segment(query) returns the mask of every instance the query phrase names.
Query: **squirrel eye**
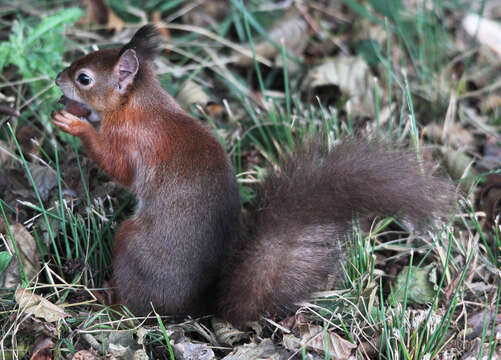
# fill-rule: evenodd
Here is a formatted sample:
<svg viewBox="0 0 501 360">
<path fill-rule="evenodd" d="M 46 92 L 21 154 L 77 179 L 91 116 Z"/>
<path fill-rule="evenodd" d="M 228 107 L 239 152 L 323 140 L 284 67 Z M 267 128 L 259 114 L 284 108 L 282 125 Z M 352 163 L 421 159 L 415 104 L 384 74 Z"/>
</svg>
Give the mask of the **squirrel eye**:
<svg viewBox="0 0 501 360">
<path fill-rule="evenodd" d="M 84 73 L 80 73 L 77 77 L 77 81 L 82 85 L 86 86 L 90 84 L 91 83 L 91 79 L 88 75 Z"/>
</svg>

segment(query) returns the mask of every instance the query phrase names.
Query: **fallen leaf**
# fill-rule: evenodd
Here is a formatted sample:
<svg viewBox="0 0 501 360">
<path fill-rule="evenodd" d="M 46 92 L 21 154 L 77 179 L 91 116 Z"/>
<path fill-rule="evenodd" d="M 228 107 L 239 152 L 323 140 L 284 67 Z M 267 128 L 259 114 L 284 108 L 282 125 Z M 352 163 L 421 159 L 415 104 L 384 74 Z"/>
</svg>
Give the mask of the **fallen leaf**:
<svg viewBox="0 0 501 360">
<path fill-rule="evenodd" d="M 0 254 L 0 274 L 2 274 L 8 266 L 13 256 L 8 252 L 6 251 L 1 251 Z"/>
<path fill-rule="evenodd" d="M 101 358 L 92 352 L 87 350 L 79 350 L 81 351 L 77 351 L 73 356 L 72 360 L 96 360 Z"/>
<path fill-rule="evenodd" d="M 39 147 L 34 142 L 42 143 L 44 136 L 38 131 L 31 126 L 23 126 L 17 130 L 16 135 L 17 140 L 25 157 L 32 158 L 31 154 L 32 155 L 38 156 L 40 152 Z"/>
<path fill-rule="evenodd" d="M 28 279 L 30 279 L 36 276 L 40 270 L 40 258 L 37 244 L 32 236 L 22 224 L 14 224 L 10 226 L 10 232 L 19 252 L 25 273 Z M 14 255 L 5 270 L 0 275 L 0 288 L 13 289 L 21 282 L 21 268 L 17 256 Z M 6 243 L 9 248 L 9 254 L 17 254 L 10 238 L 9 232 L 5 229 L 2 229 L 3 236 L 7 240 Z"/>
<path fill-rule="evenodd" d="M 456 93 L 452 92 L 449 103 L 444 122 L 442 134 L 441 138 L 443 143 L 448 143 L 457 147 L 462 147 L 472 145 L 474 139 L 472 134 L 470 132 L 463 128 L 463 126 L 456 121 L 457 115 L 457 98 Z"/>
<path fill-rule="evenodd" d="M 194 343 L 188 338 L 184 335 L 184 331 L 180 330 L 170 331 L 172 330 L 167 330 L 167 334 L 173 349 L 176 360 L 214 360 L 216 359 L 215 355 L 213 351 L 207 344 L 199 343 Z"/>
<path fill-rule="evenodd" d="M 442 149 L 446 167 L 448 173 L 453 180 L 460 180 L 459 183 L 462 189 L 468 191 L 473 184 L 476 180 L 476 171 L 472 166 L 473 162 L 472 158 L 464 152 L 460 150 Z"/>
<path fill-rule="evenodd" d="M 461 356 L 460 360 L 499 360 L 501 357 L 501 350 L 498 345 L 495 352 L 491 355 L 490 353 L 492 349 L 492 344 L 485 342 L 483 344 L 481 338 L 476 338 L 473 340 L 464 342 L 462 345 L 463 348 L 466 349 L 465 353 Z M 481 358 L 480 355 L 482 352 L 483 356 Z"/>
<path fill-rule="evenodd" d="M 188 10 L 182 17 L 184 23 L 206 28 L 218 28 L 220 19 L 221 21 L 228 16 L 231 10 L 231 6 L 229 0 L 213 0 L 209 1 L 203 0 L 192 0 L 184 2 L 187 8 L 191 8 L 189 12 Z"/>
<path fill-rule="evenodd" d="M 274 43 L 278 45 L 278 48 L 271 42 L 265 39 L 257 42 L 254 47 L 255 54 L 269 59 L 273 59 L 282 52 L 280 48 L 282 43 L 290 54 L 298 56 L 305 50 L 310 36 L 308 30 L 308 25 L 303 16 L 293 7 L 278 21 L 268 30 L 269 37 Z M 239 54 L 241 55 L 236 62 L 236 65 L 245 66 L 251 65 L 254 61 L 252 57 Z"/>
<path fill-rule="evenodd" d="M 496 314 L 495 309 L 491 308 L 492 309 L 477 312 L 469 317 L 467 322 L 466 339 L 473 339 L 482 336 L 483 330 L 485 329 L 489 330 L 486 335 L 488 337 L 490 336 L 490 332 L 492 329 L 492 324 L 495 318 L 496 329 L 494 330 L 497 332 L 501 331 L 501 313 Z"/>
<path fill-rule="evenodd" d="M 340 55 L 339 57 L 329 59 L 309 71 L 302 87 L 317 88 L 325 86 L 336 86 L 346 95 L 350 97 L 351 108 L 351 112 L 358 115 L 371 116 L 375 114 L 374 99 L 373 91 L 375 82 L 373 77 L 367 64 L 361 57 L 357 57 Z"/>
<path fill-rule="evenodd" d="M 196 344 L 189 341 L 184 341 L 174 344 L 173 348 L 176 360 L 215 360 L 216 358 L 214 353 L 210 347 L 206 344 Z"/>
<path fill-rule="evenodd" d="M 139 332 L 131 330 L 125 330 L 123 331 L 110 331 L 97 337 L 96 337 L 91 334 L 84 334 L 84 339 L 92 348 L 91 350 L 106 352 L 110 358 L 123 359 L 128 359 L 145 360 L 149 359 L 143 347 L 139 342 L 144 340 L 139 336 Z M 138 335 L 139 339 L 135 339 L 135 335 Z M 140 335 L 144 337 L 144 333 Z"/>
<path fill-rule="evenodd" d="M 486 178 L 486 182 L 482 188 L 480 189 L 478 198 L 480 207 L 487 215 L 487 221 L 489 225 L 493 226 L 495 223 L 498 216 L 501 212 L 501 174 L 489 174 Z"/>
<path fill-rule="evenodd" d="M 88 159 L 87 157 L 80 159 L 80 163 L 74 154 L 67 156 L 64 162 L 61 166 L 62 174 L 64 181 L 65 188 L 64 192 L 68 195 L 85 199 L 86 193 L 86 188 L 82 182 L 82 179 L 88 179 L 95 164 Z M 94 196 L 95 191 L 94 189 L 93 194 Z"/>
<path fill-rule="evenodd" d="M 479 43 L 487 47 L 501 57 L 501 25 L 497 22 L 483 17 L 476 14 L 470 13 L 463 18 L 462 25 L 466 32 Z"/>
<path fill-rule="evenodd" d="M 103 0 L 82 0 L 81 2 L 82 6 L 86 8 L 86 12 L 84 16 L 76 23 L 79 25 L 87 25 L 95 23 L 96 24 L 103 25 L 106 23 L 108 15 L 108 8 L 105 4 Z"/>
<path fill-rule="evenodd" d="M 134 337 L 134 331 L 113 331 L 109 333 L 105 343 L 108 351 L 117 358 L 135 358 L 137 350 L 143 350 Z"/>
<path fill-rule="evenodd" d="M 187 80 L 182 84 L 176 97 L 177 100 L 183 109 L 188 110 L 190 106 L 194 104 L 198 104 L 205 107 L 209 101 L 209 96 L 206 94 L 201 85 L 198 84 L 191 80 Z"/>
<path fill-rule="evenodd" d="M 496 93 L 492 93 L 494 94 L 489 94 L 485 97 L 483 97 L 479 100 L 481 101 L 480 107 L 483 113 L 487 113 L 499 107 L 501 107 L 501 95 L 500 95 Z"/>
<path fill-rule="evenodd" d="M 0 105 L 0 114 L 4 114 L 9 116 L 18 117 L 20 116 L 20 112 L 14 108 L 10 106 L 6 105 Z"/>
<path fill-rule="evenodd" d="M 61 320 L 68 315 L 63 309 L 44 298 L 20 287 L 15 291 L 15 299 L 21 311 L 27 314 L 34 315 L 35 317 L 44 319 L 49 322 L 55 322 Z"/>
<path fill-rule="evenodd" d="M 323 356 L 327 354 L 334 360 L 345 360 L 350 358 L 353 349 L 357 348 L 358 346 L 344 339 L 334 332 L 324 329 L 324 327 L 307 323 L 299 324 L 299 338 L 291 334 L 284 335 L 283 340 L 284 347 L 291 350 L 299 350 L 304 346 L 309 350 L 313 351 Z"/>
<path fill-rule="evenodd" d="M 41 335 L 36 338 L 32 353 L 30 360 L 52 360 L 52 351 L 55 345 L 51 338 Z"/>
<path fill-rule="evenodd" d="M 231 325 L 230 323 L 221 321 L 215 318 L 213 318 L 211 323 L 217 340 L 221 343 L 224 344 L 232 345 L 243 340 L 243 339 L 248 338 L 248 334 L 239 330 Z"/>
<path fill-rule="evenodd" d="M 160 12 L 156 11 L 155 10 L 152 14 L 152 23 L 156 26 L 158 31 L 167 43 L 171 43 L 171 36 L 169 30 L 165 27 L 165 23 L 162 21 Z M 166 49 L 164 50 L 167 52 L 170 50 Z"/>
<path fill-rule="evenodd" d="M 459 123 L 454 123 L 450 125 L 446 131 L 443 126 L 435 123 L 431 124 L 427 125 L 423 128 L 423 134 L 432 140 L 437 143 L 446 144 L 453 146 L 455 148 L 462 148 L 460 149 L 471 148 L 474 144 L 474 137 L 471 132 L 466 129 Z"/>
<path fill-rule="evenodd" d="M 3 168 L 0 165 L 0 195 L 3 201 L 16 210 L 15 218 L 8 219 L 11 223 L 16 222 L 22 223 L 32 217 L 32 211 L 26 207 L 19 205 L 24 201 L 35 203 L 37 200 L 34 191 L 27 177 L 26 171 L 21 168 Z M 9 213 L 5 214 L 9 217 Z"/>
<path fill-rule="evenodd" d="M 33 179 L 36 186 L 39 194 L 44 201 L 47 200 L 50 191 L 58 184 L 57 177 L 57 172 L 47 166 L 43 166 L 35 163 L 33 163 L 28 165 Z"/>
<path fill-rule="evenodd" d="M 205 107 L 205 109 L 208 115 L 213 119 L 214 119 L 218 118 L 222 116 L 224 112 L 224 108 L 221 104 L 214 102 L 209 101 Z"/>
<path fill-rule="evenodd" d="M 404 301 L 404 296 L 407 296 L 407 301 L 418 304 L 424 304 L 432 302 L 436 292 L 434 288 L 437 284 L 434 280 L 436 276 L 436 270 L 432 263 L 428 266 L 420 268 L 412 267 L 411 274 L 409 275 L 410 267 L 406 266 L 402 270 L 397 276 L 393 286 L 393 293 L 397 301 L 402 302 Z"/>
<path fill-rule="evenodd" d="M 483 157 L 477 161 L 476 165 L 476 169 L 482 172 L 486 172 L 494 170 L 501 168 L 501 146 L 499 146 L 499 139 L 494 136 L 488 136 L 486 140 L 483 145 Z"/>
<path fill-rule="evenodd" d="M 82 5 L 87 9 L 86 15 L 82 19 L 77 22 L 77 24 L 84 25 L 94 24 L 105 25 L 106 29 L 110 30 L 114 30 L 115 32 L 119 32 L 123 29 L 124 25 L 124 21 L 117 16 L 109 6 L 105 4 L 104 0 L 82 0 Z"/>
<path fill-rule="evenodd" d="M 267 339 L 258 344 L 254 343 L 245 344 L 241 346 L 236 347 L 233 351 L 221 360 L 252 360 L 257 359 L 278 360 L 280 359 L 280 355 L 279 351 L 270 339 Z"/>
<path fill-rule="evenodd" d="M 11 159 L 11 156 L 5 152 L 9 150 L 9 146 L 6 141 L 0 140 L 0 167 L 4 167 L 7 162 L 7 161 Z"/>
<path fill-rule="evenodd" d="M 108 15 L 107 23 L 106 24 L 106 28 L 109 30 L 114 30 L 116 33 L 121 32 L 124 26 L 124 21 L 120 18 L 109 8 Z"/>
</svg>

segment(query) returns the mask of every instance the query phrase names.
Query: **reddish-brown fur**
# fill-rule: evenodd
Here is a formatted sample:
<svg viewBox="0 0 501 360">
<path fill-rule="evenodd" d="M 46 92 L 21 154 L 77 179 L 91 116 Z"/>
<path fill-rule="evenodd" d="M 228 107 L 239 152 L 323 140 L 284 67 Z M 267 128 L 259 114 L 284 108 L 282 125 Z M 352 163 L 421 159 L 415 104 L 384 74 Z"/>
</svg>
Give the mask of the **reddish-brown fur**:
<svg viewBox="0 0 501 360">
<path fill-rule="evenodd" d="M 201 314 L 213 308 L 219 282 L 218 315 L 239 326 L 265 313 L 273 313 L 289 308 L 323 286 L 328 274 L 337 274 L 343 253 L 342 245 L 354 215 L 399 215 L 415 223 L 430 220 L 433 216 L 450 208 L 453 196 L 452 188 L 447 182 L 422 175 L 419 165 L 409 154 L 385 151 L 381 146 L 363 141 L 348 141 L 331 151 L 314 146 L 300 148 L 293 157 L 285 157 L 280 171 L 271 173 L 258 190 L 257 210 L 248 218 L 247 234 L 240 230 L 240 206 L 236 182 L 231 164 L 221 145 L 202 125 L 187 115 L 159 85 L 150 66 L 151 54 L 154 47 L 154 29 L 145 26 L 124 48 L 94 52 L 75 62 L 58 76 L 57 82 L 66 96 L 91 108 L 102 119 L 99 133 L 87 122 L 65 111 L 55 114 L 54 123 L 63 130 L 80 138 L 89 156 L 113 178 L 137 194 L 139 202 L 134 216 L 122 223 L 114 239 L 114 274 L 112 282 L 119 302 L 126 304 L 136 314 L 146 314 L 152 307 L 164 314 Z M 82 71 L 92 79 L 90 87 L 76 82 Z"/>
<path fill-rule="evenodd" d="M 102 124 L 98 133 L 89 123 L 65 111 L 54 115 L 54 123 L 63 130 L 79 137 L 91 158 L 110 176 L 136 193 L 139 199 L 138 207 L 133 217 L 120 225 L 114 240 L 114 274 L 112 282 L 119 302 L 126 304 L 137 314 L 147 313 L 153 305 L 158 312 L 170 314 L 201 314 L 211 303 L 203 299 L 213 298 L 220 272 L 219 267 L 227 247 L 238 231 L 240 206 L 234 173 L 228 157 L 216 138 L 199 123 L 187 115 L 160 86 L 154 76 L 144 49 L 139 45 L 132 48 L 141 63 L 131 87 L 121 94 L 116 86 L 120 80 L 116 68 L 122 56 L 131 56 L 115 49 L 95 52 L 75 62 L 58 76 L 57 82 L 66 95 L 84 103 L 99 114 Z M 96 80 L 89 90 L 76 84 L 76 77 L 83 68 Z"/>
</svg>

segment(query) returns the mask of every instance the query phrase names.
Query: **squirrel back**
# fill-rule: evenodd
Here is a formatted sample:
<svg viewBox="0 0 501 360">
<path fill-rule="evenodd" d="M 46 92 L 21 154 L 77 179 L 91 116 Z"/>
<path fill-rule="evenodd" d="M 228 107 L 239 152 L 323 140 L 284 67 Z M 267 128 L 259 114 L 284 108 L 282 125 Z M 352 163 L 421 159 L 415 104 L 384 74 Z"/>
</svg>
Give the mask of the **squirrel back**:
<svg viewBox="0 0 501 360">
<path fill-rule="evenodd" d="M 347 141 L 329 151 L 317 145 L 306 146 L 284 159 L 278 172 L 271 172 L 259 187 L 255 213 L 247 218 L 245 230 L 240 226 L 240 202 L 234 171 L 228 156 L 216 138 L 197 121 L 190 117 L 158 83 L 151 65 L 156 33 L 155 27 L 147 26 L 140 29 L 128 44 L 119 49 L 106 49 L 91 53 L 73 63 L 57 76 L 56 83 L 64 93 L 67 110 L 55 114 L 53 120 L 60 129 L 80 138 L 89 156 L 110 176 L 137 194 L 138 204 L 135 214 L 121 224 L 114 238 L 113 285 L 117 302 L 127 305 L 137 316 L 147 314 L 153 308 L 162 314 L 197 315 L 209 312 L 216 297 L 218 315 L 238 326 L 261 315 L 291 308 L 295 302 L 303 300 L 312 292 L 321 289 L 328 274 L 338 272 L 343 255 L 344 236 L 350 232 L 352 217 L 400 215 L 409 222 L 420 223 L 447 209 L 452 201 L 452 188 L 447 182 L 422 175 L 419 163 L 409 154 L 385 150 L 382 146 L 362 140 Z M 84 117 L 102 120 L 98 132 Z"/>
</svg>

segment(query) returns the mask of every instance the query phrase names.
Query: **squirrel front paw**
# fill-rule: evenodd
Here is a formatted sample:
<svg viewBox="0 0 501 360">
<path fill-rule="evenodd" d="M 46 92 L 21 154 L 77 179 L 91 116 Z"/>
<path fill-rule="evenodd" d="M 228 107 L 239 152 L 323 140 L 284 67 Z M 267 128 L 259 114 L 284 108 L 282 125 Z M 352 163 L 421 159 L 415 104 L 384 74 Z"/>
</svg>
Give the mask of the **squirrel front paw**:
<svg viewBox="0 0 501 360">
<path fill-rule="evenodd" d="M 65 110 L 54 113 L 52 119 L 54 124 L 63 131 L 75 136 L 79 137 L 89 131 L 94 131 L 94 129 L 90 123 L 86 121 L 81 119 Z"/>
</svg>

